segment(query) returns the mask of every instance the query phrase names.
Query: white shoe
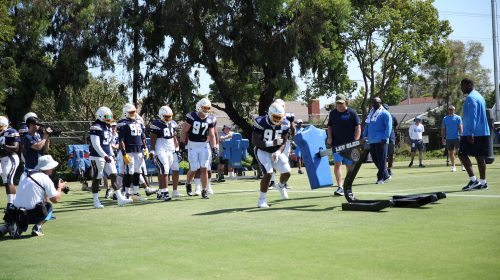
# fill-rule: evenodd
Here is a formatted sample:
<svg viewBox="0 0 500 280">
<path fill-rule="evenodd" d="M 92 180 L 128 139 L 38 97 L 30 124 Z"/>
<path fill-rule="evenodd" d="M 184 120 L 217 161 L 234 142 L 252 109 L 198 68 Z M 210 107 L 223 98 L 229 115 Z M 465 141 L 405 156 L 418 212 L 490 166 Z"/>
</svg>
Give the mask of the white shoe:
<svg viewBox="0 0 500 280">
<path fill-rule="evenodd" d="M 146 198 L 141 196 L 137 193 L 138 194 L 133 194 L 131 197 L 133 201 L 145 201 L 148 199 Z"/>
<path fill-rule="evenodd" d="M 456 172 L 456 168 L 454 165 L 451 169 L 451 172 Z"/>
<path fill-rule="evenodd" d="M 268 206 L 266 199 L 259 199 L 258 202 L 258 208 L 269 208 L 269 204 Z"/>
<path fill-rule="evenodd" d="M 172 198 L 178 198 L 182 196 L 178 191 L 179 190 L 173 190 L 172 194 Z"/>
<path fill-rule="evenodd" d="M 209 194 L 213 194 L 214 193 L 212 188 L 210 187 L 212 186 L 208 186 L 207 189 L 207 193 Z"/>
<path fill-rule="evenodd" d="M 199 185 L 197 187 L 196 185 L 196 189 L 194 195 L 196 196 L 200 196 L 201 194 L 201 188 Z"/>
<path fill-rule="evenodd" d="M 100 203 L 96 203 L 98 204 L 94 203 L 94 208 L 97 209 L 102 209 L 105 207 Z"/>
<path fill-rule="evenodd" d="M 124 198 L 116 200 L 118 201 L 118 206 L 122 207 L 122 206 L 133 203 L 133 200 L 131 199 Z"/>
<path fill-rule="evenodd" d="M 280 193 L 282 199 L 288 199 L 288 195 L 286 189 L 286 184 L 279 183 L 278 185 L 278 189 Z"/>
</svg>

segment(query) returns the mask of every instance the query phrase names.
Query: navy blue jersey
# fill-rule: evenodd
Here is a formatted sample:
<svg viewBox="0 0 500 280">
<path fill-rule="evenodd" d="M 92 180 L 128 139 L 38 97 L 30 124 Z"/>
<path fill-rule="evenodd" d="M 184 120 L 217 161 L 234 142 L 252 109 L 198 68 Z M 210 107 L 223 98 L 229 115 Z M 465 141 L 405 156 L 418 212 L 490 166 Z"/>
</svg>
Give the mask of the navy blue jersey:
<svg viewBox="0 0 500 280">
<path fill-rule="evenodd" d="M 188 132 L 188 137 L 189 141 L 198 142 L 206 142 L 208 138 L 209 128 L 215 127 L 216 117 L 211 115 L 207 116 L 204 120 L 199 117 L 197 112 L 191 112 L 186 115 L 186 122 L 192 125 Z"/>
<path fill-rule="evenodd" d="M 288 134 L 290 129 L 290 122 L 286 118 L 282 121 L 280 125 L 275 126 L 271 124 L 267 116 L 259 116 L 254 120 L 253 131 L 257 133 L 262 135 L 261 139 L 263 142 L 272 141 L 276 139 L 281 138 L 283 134 Z M 275 146 L 260 148 L 259 149 L 263 150 L 270 153 L 273 153 L 279 149 L 281 145 L 279 146 Z"/>
<path fill-rule="evenodd" d="M 336 109 L 331 110 L 329 114 L 328 126 L 332 127 L 332 133 L 331 138 L 333 147 L 354 141 L 355 127 L 361 123 L 356 111 L 348 107 L 347 110 L 343 112 L 340 112 Z"/>
<path fill-rule="evenodd" d="M 117 127 L 119 136 L 119 140 L 124 142 L 126 151 L 127 153 L 132 152 L 142 152 L 143 144 L 143 139 L 145 139 L 145 129 L 144 124 L 136 120 L 130 119 L 122 119 L 117 123 Z"/>
<path fill-rule="evenodd" d="M 34 169 L 38 163 L 38 159 L 39 157 L 44 155 L 43 149 L 39 150 L 36 150 L 31 147 L 32 145 L 42 141 L 42 139 L 39 133 L 35 132 L 34 136 L 28 133 L 24 135 L 22 139 L 23 147 L 23 153 L 25 161 L 25 168 L 30 169 Z"/>
<path fill-rule="evenodd" d="M 27 123 L 22 123 L 18 131 L 20 136 L 22 136 L 27 133 L 28 133 L 29 128 L 28 127 L 26 124 Z"/>
<path fill-rule="evenodd" d="M 177 124 L 174 120 L 168 121 L 170 122 L 165 122 L 161 120 L 155 120 L 150 124 L 151 133 L 155 133 L 157 136 L 157 138 L 172 139 L 176 134 L 177 128 Z"/>
<path fill-rule="evenodd" d="M 1 133 L 0 132 L 0 157 L 8 156 L 16 153 L 10 152 L 1 148 L 4 145 L 11 146 L 15 145 L 16 142 L 20 142 L 20 136 L 17 130 L 16 130 L 12 128 L 8 128 Z"/>
<path fill-rule="evenodd" d="M 110 127 L 104 123 L 100 121 L 96 120 L 89 129 L 89 133 L 91 136 L 94 135 L 99 137 L 99 144 L 103 151 L 108 155 L 113 155 L 111 145 L 113 138 L 112 132 Z M 92 146 L 92 142 L 89 148 L 90 156 L 97 157 L 102 157 L 97 152 L 93 145 Z"/>
</svg>

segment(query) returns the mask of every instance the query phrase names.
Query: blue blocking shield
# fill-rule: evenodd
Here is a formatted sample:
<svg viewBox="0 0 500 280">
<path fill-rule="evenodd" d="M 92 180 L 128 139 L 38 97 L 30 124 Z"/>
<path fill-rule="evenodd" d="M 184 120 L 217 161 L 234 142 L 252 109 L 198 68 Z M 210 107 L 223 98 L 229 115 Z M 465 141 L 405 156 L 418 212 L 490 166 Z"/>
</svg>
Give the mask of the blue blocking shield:
<svg viewBox="0 0 500 280">
<path fill-rule="evenodd" d="M 248 139 L 242 139 L 242 135 L 239 133 L 234 133 L 232 139 L 221 142 L 223 147 L 222 156 L 223 159 L 228 159 L 230 165 L 234 168 L 242 168 L 242 159 L 247 159 L 247 151 L 249 143 Z"/>
<path fill-rule="evenodd" d="M 312 125 L 310 125 L 294 137 L 294 141 L 301 151 L 308 177 L 311 189 L 315 189 L 325 187 L 329 187 L 333 186 L 333 180 L 330 169 L 328 157 L 316 157 L 317 153 L 321 151 L 325 151 L 326 147 L 325 143 L 327 136 L 325 131 L 317 128 Z"/>
</svg>

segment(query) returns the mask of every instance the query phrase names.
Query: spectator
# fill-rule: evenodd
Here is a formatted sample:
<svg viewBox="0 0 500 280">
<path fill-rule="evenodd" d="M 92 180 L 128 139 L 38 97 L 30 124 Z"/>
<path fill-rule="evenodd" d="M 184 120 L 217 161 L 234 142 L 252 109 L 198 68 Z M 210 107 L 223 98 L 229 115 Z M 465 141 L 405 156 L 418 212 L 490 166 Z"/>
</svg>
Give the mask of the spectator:
<svg viewBox="0 0 500 280">
<path fill-rule="evenodd" d="M 298 174 L 303 174 L 302 167 L 302 162 L 301 151 L 299 147 L 297 146 L 295 146 L 295 154 L 297 158 L 298 170 Z M 297 134 L 301 133 L 304 129 L 303 125 L 302 127 L 303 122 L 301 119 L 297 119 L 296 124 L 296 134 Z"/>
<path fill-rule="evenodd" d="M 483 189 L 488 189 L 486 178 L 486 164 L 485 159 L 488 155 L 490 148 L 490 130 L 488 124 L 486 113 L 486 106 L 485 101 L 481 94 L 473 89 L 474 84 L 472 80 L 467 78 L 462 80 L 460 85 L 463 93 L 466 96 L 463 108 L 463 127 L 462 140 L 460 144 L 458 155 L 470 178 L 469 183 L 461 190 L 466 191 Z M 474 156 L 476 159 L 480 176 L 479 180 L 475 177 L 469 156 Z"/>
<path fill-rule="evenodd" d="M 234 171 L 233 169 L 229 164 L 229 160 L 227 159 L 223 159 L 223 155 L 222 157 L 223 151 L 223 147 L 222 142 L 231 140 L 233 136 L 234 131 L 231 131 L 231 127 L 227 125 L 224 125 L 222 130 L 220 134 L 219 135 L 219 151 L 221 151 L 220 155 L 219 156 L 219 163 L 217 168 L 218 170 L 218 182 L 223 182 L 225 181 L 224 176 L 224 170 L 226 163 L 228 166 L 228 176 L 231 177 L 235 177 Z"/>
<path fill-rule="evenodd" d="M 461 117 L 455 114 L 455 106 L 449 106 L 448 111 L 448 115 L 443 118 L 442 125 L 441 129 L 442 141 L 448 153 L 452 166 L 451 171 L 454 172 L 456 171 L 455 160 L 455 150 L 458 150 L 461 136 L 463 128 L 462 121 Z"/>
<path fill-rule="evenodd" d="M 363 132 L 363 137 L 367 137 L 370 145 L 370 153 L 373 161 L 377 168 L 378 168 L 376 184 L 382 184 L 390 179 L 387 169 L 387 160 L 388 144 L 392 127 L 392 119 L 390 114 L 382 105 L 382 100 L 378 97 L 372 98 L 372 108 L 370 111 L 366 120 L 366 126 Z"/>
<path fill-rule="evenodd" d="M 388 149 L 387 168 L 388 173 L 391 178 L 393 174 L 391 169 L 393 165 L 395 148 L 396 135 L 395 132 L 397 125 L 398 127 L 398 122 L 394 115 L 392 114 L 391 113 L 392 123 L 392 127 L 390 136 L 389 141 Z M 388 104 L 383 104 L 384 109 L 388 111 L 390 109 L 389 108 Z"/>
<path fill-rule="evenodd" d="M 333 147 L 345 144 L 354 141 L 359 140 L 361 132 L 360 120 L 355 110 L 348 107 L 346 97 L 342 94 L 338 94 L 336 97 L 336 108 L 330 111 L 328 119 L 328 127 L 327 144 Z M 341 166 L 345 163 L 347 171 L 351 170 L 353 163 L 348 159 L 343 157 L 338 153 L 334 153 L 334 172 L 338 187 L 334 194 L 335 195 L 340 196 L 344 195 L 343 188 L 343 181 Z"/>
<path fill-rule="evenodd" d="M 58 166 L 58 162 L 53 159 L 51 155 L 45 155 L 38 158 L 38 162 L 33 171 L 29 172 L 25 178 L 19 182 L 18 191 L 14 203 L 14 207 L 18 209 L 23 207 L 27 212 L 27 218 L 28 224 L 34 224 L 31 232 L 33 236 L 43 236 L 42 225 L 52 218 L 52 206 L 50 202 L 46 202 L 46 196 L 52 203 L 59 203 L 66 183 L 59 179 L 57 190 L 49 176 L 53 173 L 54 169 Z M 13 237 L 17 237 L 27 229 L 17 228 L 16 224 L 10 232 L 14 232 Z"/>
<path fill-rule="evenodd" d="M 411 142 L 411 160 L 408 167 L 412 167 L 413 166 L 413 162 L 417 149 L 419 152 L 419 167 L 423 168 L 426 165 L 423 165 L 423 154 L 424 148 L 423 137 L 423 133 L 425 130 L 420 118 L 419 117 L 415 117 L 414 122 L 415 123 L 411 125 L 409 129 L 409 134 Z"/>
</svg>

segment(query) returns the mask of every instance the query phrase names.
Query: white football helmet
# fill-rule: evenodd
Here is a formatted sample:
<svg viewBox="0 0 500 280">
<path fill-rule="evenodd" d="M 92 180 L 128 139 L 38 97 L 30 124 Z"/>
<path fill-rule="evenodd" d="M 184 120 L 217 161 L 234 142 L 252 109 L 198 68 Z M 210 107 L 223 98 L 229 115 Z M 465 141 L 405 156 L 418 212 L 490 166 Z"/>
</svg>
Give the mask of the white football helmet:
<svg viewBox="0 0 500 280">
<path fill-rule="evenodd" d="M 30 117 L 37 117 L 37 115 L 33 112 L 29 112 L 25 114 L 23 119 L 24 121 L 25 124 L 26 122 L 26 120 Z"/>
<path fill-rule="evenodd" d="M 203 98 L 197 102 L 196 107 L 196 111 L 202 113 L 204 117 L 208 116 L 209 113 L 212 106 L 210 100 L 207 98 Z"/>
<path fill-rule="evenodd" d="M 279 104 L 283 106 L 285 109 L 285 104 L 284 100 L 280 99 L 277 99 L 273 102 Z"/>
<path fill-rule="evenodd" d="M 96 119 L 106 123 L 110 125 L 113 121 L 113 114 L 111 110 L 107 107 L 103 106 L 103 107 L 98 108 L 95 114 Z"/>
<path fill-rule="evenodd" d="M 0 132 L 2 132 L 7 129 L 9 125 L 9 121 L 7 117 L 3 116 L 0 116 Z"/>
<path fill-rule="evenodd" d="M 135 105 L 131 103 L 128 103 L 123 106 L 122 113 L 123 118 L 135 119 L 137 115 L 136 112 L 137 111 Z"/>
<path fill-rule="evenodd" d="M 162 120 L 166 122 L 170 121 L 172 119 L 173 113 L 172 109 L 169 106 L 165 105 L 166 106 L 162 106 L 159 110 L 158 117 Z"/>
<path fill-rule="evenodd" d="M 275 102 L 276 103 L 271 104 L 268 110 L 268 116 L 271 123 L 271 124 L 275 125 L 279 125 L 283 120 L 283 119 L 285 116 L 285 111 L 284 107 L 280 104 Z"/>
</svg>

